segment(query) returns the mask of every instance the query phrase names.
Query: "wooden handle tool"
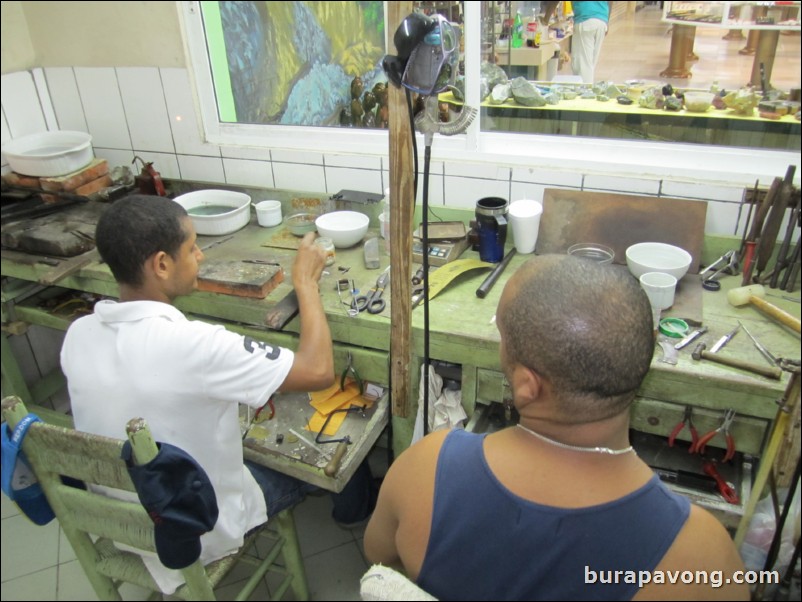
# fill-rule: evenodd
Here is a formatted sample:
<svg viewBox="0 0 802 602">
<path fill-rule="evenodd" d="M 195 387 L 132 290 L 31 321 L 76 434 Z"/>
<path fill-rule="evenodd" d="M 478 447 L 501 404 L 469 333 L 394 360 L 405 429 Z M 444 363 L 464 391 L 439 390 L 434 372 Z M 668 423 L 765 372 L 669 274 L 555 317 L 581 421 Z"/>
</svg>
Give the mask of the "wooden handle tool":
<svg viewBox="0 0 802 602">
<path fill-rule="evenodd" d="M 771 379 L 777 380 L 781 379 L 782 371 L 779 367 L 766 367 L 759 365 L 709 352 L 705 350 L 705 343 L 699 343 L 697 347 L 692 354 L 693 359 L 697 361 L 703 359 L 724 365 L 751 372 Z"/>
<path fill-rule="evenodd" d="M 349 441 L 340 441 L 331 459 L 325 467 L 324 470 L 324 474 L 329 477 L 335 477 L 340 468 L 342 460 L 347 450 Z"/>
</svg>

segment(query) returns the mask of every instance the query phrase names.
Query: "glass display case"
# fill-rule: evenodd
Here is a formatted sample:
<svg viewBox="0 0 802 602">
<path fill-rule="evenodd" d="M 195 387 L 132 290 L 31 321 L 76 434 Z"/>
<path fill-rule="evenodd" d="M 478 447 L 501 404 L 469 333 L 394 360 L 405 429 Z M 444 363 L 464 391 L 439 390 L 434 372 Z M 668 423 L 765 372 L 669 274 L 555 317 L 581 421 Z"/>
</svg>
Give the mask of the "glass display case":
<svg viewBox="0 0 802 602">
<path fill-rule="evenodd" d="M 715 27 L 731 29 L 760 30 L 800 30 L 800 1 L 780 1 L 776 2 L 665 2 L 663 9 L 663 22 L 706 27 Z"/>
</svg>

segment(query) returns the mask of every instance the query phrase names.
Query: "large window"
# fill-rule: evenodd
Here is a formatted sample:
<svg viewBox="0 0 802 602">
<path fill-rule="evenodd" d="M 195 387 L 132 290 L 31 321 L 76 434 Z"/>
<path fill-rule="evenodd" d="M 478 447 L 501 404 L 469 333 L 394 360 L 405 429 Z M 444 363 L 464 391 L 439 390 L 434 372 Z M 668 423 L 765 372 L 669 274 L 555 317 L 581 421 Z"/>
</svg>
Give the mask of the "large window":
<svg viewBox="0 0 802 602">
<path fill-rule="evenodd" d="M 570 2 L 454 2 L 415 2 L 422 12 L 439 12 L 458 24 L 463 35 L 460 85 L 440 97 L 455 115 L 465 104 L 481 110 L 465 135 L 439 138 L 433 152 L 441 158 L 526 164 L 535 160 L 545 166 L 597 163 L 606 171 L 612 163 L 624 171 L 643 171 L 643 165 L 677 164 L 677 151 L 695 172 L 706 160 L 712 170 L 750 172 L 738 166 L 763 155 L 763 163 L 788 163 L 790 152 L 800 149 L 800 127 L 792 112 L 779 118 L 755 107 L 753 114 L 740 114 L 728 108 L 696 112 L 639 104 L 638 97 L 648 90 L 670 86 L 681 96 L 688 90 L 738 92 L 751 82 L 755 55 L 744 52 L 755 40 L 749 22 L 740 29 L 679 24 L 675 16 L 689 5 L 720 5 L 729 17 L 741 5 L 765 5 L 767 18 L 786 21 L 778 28 L 765 98 L 785 99 L 800 91 L 799 1 L 793 13 L 775 11 L 772 3 L 668 3 L 665 13 L 656 2 L 615 2 L 592 82 L 579 82 L 572 71 L 578 53 Z M 372 117 L 358 119 L 367 94 L 387 80 L 381 68 L 382 55 L 395 52 L 391 31 L 385 30 L 385 2 L 282 2 L 183 2 L 185 22 L 205 131 L 210 142 L 387 155 L 387 134 L 377 116 L 380 99 L 373 97 Z M 513 89 L 524 83 L 536 102 L 492 95 L 499 73 Z M 529 21 L 538 22 L 537 48 L 528 47 Z M 520 47 L 512 34 L 517 24 L 519 14 L 523 35 Z M 538 18 L 548 12 L 551 19 L 547 26 Z M 592 151 L 582 140 L 594 140 Z"/>
</svg>

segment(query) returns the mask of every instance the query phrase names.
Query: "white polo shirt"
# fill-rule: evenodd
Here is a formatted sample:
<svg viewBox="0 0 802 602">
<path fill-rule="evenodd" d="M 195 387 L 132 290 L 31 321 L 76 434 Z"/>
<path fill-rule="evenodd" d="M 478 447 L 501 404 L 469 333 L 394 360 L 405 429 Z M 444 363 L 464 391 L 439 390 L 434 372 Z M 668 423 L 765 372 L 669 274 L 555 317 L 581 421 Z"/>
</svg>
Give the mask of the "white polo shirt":
<svg viewBox="0 0 802 602">
<path fill-rule="evenodd" d="M 274 347 L 227 330 L 222 326 L 188 320 L 178 309 L 169 304 L 152 301 L 115 302 L 102 301 L 95 305 L 94 314 L 78 320 L 68 328 L 61 354 L 61 363 L 67 382 L 76 429 L 115 438 L 125 438 L 125 426 L 131 418 L 143 417 L 148 423 L 155 440 L 170 443 L 190 453 L 206 471 L 215 488 L 220 515 L 213 531 L 202 536 L 202 560 L 205 564 L 229 554 L 242 545 L 244 533 L 268 520 L 263 493 L 244 464 L 237 404 L 260 408 L 284 381 L 292 366 L 294 354 L 289 349 Z M 156 558 L 142 556 L 155 580 L 169 594 L 184 581 L 179 572 L 167 569 Z"/>
</svg>

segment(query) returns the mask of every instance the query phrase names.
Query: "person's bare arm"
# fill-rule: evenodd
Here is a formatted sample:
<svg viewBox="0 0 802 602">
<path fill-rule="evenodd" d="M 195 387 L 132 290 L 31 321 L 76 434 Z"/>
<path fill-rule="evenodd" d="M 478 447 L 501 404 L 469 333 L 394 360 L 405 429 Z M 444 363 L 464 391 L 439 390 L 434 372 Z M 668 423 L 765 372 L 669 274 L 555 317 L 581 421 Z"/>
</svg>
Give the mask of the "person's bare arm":
<svg viewBox="0 0 802 602">
<path fill-rule="evenodd" d="M 447 431 L 438 431 L 429 435 L 400 454 L 390 468 L 382 484 L 377 504 L 364 536 L 365 557 L 372 563 L 380 563 L 403 571 L 411 579 L 416 579 L 422 566 L 429 537 L 434 491 L 434 479 L 439 452 Z"/>
<path fill-rule="evenodd" d="M 326 261 L 325 251 L 314 243 L 315 233 L 308 233 L 302 240 L 292 270 L 292 279 L 299 306 L 300 326 L 299 343 L 291 370 L 280 387 L 280 391 L 306 391 L 323 389 L 331 385 L 334 379 L 333 350 L 330 331 L 319 293 L 319 280 Z"/>
<path fill-rule="evenodd" d="M 682 583 L 681 580 L 675 583 L 650 584 L 643 587 L 633 600 L 750 600 L 750 593 L 747 585 L 735 583 L 733 577 L 737 571 L 744 571 L 744 565 L 730 536 L 720 522 L 707 511 L 697 506 L 692 506 L 690 516 L 671 547 L 659 564 L 656 570 L 666 575 L 688 573 L 699 574 L 699 578 L 694 578 L 692 583 Z"/>
</svg>

